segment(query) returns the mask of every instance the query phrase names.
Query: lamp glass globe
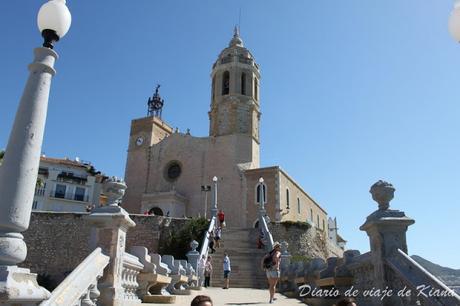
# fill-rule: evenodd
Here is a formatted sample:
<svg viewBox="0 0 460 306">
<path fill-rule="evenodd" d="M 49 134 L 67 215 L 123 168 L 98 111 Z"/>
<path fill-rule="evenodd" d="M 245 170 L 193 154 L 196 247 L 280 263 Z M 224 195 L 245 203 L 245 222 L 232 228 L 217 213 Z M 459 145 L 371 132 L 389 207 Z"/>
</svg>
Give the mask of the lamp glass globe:
<svg viewBox="0 0 460 306">
<path fill-rule="evenodd" d="M 456 6 L 453 10 L 450 16 L 449 21 L 449 31 L 452 37 L 453 37 L 455 41 L 460 42 L 460 7 Z"/>
<path fill-rule="evenodd" d="M 66 5 L 66 0 L 51 0 L 46 3 L 42 5 L 38 13 L 37 20 L 38 27 L 41 32 L 48 29 L 50 30 L 54 30 L 61 39 L 68 31 L 70 27 L 71 23 L 71 15 Z"/>
</svg>

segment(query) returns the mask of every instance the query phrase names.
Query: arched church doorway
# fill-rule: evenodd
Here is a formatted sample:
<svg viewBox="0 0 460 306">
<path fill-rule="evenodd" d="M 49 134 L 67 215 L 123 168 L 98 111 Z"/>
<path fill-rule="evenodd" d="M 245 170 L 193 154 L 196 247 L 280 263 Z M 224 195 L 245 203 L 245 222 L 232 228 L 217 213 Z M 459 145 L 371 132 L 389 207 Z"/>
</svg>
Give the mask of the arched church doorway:
<svg viewBox="0 0 460 306">
<path fill-rule="evenodd" d="M 153 208 L 149 210 L 149 214 L 151 214 L 159 216 L 163 216 L 164 214 L 162 210 L 163 209 L 161 209 L 158 207 L 153 207 Z"/>
<path fill-rule="evenodd" d="M 254 222 L 253 226 L 254 228 L 258 228 L 259 226 L 259 221 L 258 220 Z"/>
</svg>

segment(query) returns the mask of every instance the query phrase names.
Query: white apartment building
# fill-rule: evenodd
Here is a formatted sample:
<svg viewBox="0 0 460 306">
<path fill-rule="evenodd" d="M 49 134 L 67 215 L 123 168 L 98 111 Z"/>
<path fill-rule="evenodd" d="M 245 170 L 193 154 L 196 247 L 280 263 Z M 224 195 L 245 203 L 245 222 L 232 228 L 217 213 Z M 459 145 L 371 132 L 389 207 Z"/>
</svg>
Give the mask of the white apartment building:
<svg viewBox="0 0 460 306">
<path fill-rule="evenodd" d="M 104 176 L 95 170 L 91 163 L 80 161 L 77 157 L 74 161 L 67 158 L 61 159 L 41 156 L 38 177 L 39 178 L 35 192 L 33 204 L 33 210 L 38 211 L 77 212 L 85 212 L 89 208 L 99 206 L 101 190 L 101 182 Z"/>
</svg>

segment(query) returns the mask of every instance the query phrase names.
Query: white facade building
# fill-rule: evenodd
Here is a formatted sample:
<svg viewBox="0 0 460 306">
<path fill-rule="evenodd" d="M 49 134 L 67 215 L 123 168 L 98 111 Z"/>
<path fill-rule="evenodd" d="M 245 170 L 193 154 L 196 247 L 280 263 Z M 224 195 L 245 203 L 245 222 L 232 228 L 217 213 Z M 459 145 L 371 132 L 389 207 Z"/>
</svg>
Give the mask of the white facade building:
<svg viewBox="0 0 460 306">
<path fill-rule="evenodd" d="M 76 160 L 52 158 L 41 156 L 38 177 L 39 178 L 35 192 L 33 204 L 33 210 L 38 211 L 77 212 L 84 212 L 93 207 L 99 206 L 101 190 L 101 182 L 103 177 L 100 173 L 95 171 L 94 167 L 88 162 L 83 162 L 76 158 Z"/>
</svg>

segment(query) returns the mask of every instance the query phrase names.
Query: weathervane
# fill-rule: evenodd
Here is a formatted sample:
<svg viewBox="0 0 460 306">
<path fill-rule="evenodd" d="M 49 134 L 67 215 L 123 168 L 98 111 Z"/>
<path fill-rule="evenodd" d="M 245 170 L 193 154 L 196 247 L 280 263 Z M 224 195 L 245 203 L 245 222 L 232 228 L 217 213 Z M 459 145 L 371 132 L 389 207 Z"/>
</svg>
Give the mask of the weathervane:
<svg viewBox="0 0 460 306">
<path fill-rule="evenodd" d="M 148 98 L 148 116 L 152 116 L 157 117 L 161 119 L 162 109 L 164 104 L 164 100 L 161 97 L 159 93 L 159 89 L 161 85 L 158 84 L 155 90 L 155 92 L 153 96 Z"/>
</svg>

